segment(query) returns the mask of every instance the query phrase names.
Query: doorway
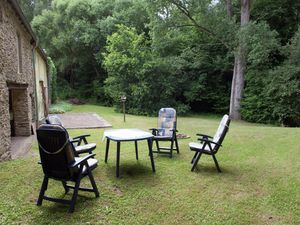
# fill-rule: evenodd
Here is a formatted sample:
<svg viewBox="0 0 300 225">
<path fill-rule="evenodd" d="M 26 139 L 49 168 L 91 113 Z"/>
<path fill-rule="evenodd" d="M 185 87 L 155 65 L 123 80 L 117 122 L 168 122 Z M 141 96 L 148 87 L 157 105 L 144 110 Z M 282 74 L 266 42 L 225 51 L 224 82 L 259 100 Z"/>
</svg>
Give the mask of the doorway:
<svg viewBox="0 0 300 225">
<path fill-rule="evenodd" d="M 15 84 L 9 83 L 8 86 L 8 90 L 9 115 L 11 135 L 12 137 L 19 136 L 30 136 L 31 134 L 31 103 L 29 98 L 28 89 L 28 85 L 26 84 Z"/>
<path fill-rule="evenodd" d="M 13 91 L 11 88 L 9 91 L 9 115 L 10 119 L 11 135 L 12 137 L 16 136 L 15 133 L 15 127 L 14 118 L 13 103 Z"/>
</svg>

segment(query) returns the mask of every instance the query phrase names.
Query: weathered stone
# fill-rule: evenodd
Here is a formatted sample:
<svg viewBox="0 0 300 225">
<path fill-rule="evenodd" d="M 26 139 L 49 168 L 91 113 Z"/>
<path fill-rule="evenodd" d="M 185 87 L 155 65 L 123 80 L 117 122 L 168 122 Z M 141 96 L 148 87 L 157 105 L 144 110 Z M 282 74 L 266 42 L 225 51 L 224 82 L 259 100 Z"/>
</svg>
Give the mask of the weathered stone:
<svg viewBox="0 0 300 225">
<path fill-rule="evenodd" d="M 33 57 L 32 58 L 34 48 L 31 34 L 29 33 L 19 15 L 13 6 L 11 0 L 0 0 L 0 83 L 0 155 L 0 161 L 6 160 L 11 158 L 10 146 L 11 144 L 11 128 L 10 121 L 9 98 L 9 90 L 11 90 L 13 102 L 12 107 L 14 118 L 15 135 L 29 136 L 31 132 L 31 124 L 33 119 L 32 112 L 32 98 L 29 96 L 33 96 L 34 84 Z M 17 56 L 19 51 L 21 59 Z"/>
</svg>

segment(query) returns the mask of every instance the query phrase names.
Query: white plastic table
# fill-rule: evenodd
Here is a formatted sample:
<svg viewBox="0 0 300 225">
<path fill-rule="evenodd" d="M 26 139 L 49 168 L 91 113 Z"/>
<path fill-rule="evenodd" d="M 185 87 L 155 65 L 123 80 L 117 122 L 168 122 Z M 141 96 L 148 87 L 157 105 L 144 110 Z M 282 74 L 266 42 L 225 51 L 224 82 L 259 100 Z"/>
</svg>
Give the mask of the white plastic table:
<svg viewBox="0 0 300 225">
<path fill-rule="evenodd" d="M 128 129 L 113 129 L 104 131 L 104 137 L 102 138 L 106 138 L 106 148 L 105 159 L 105 163 L 107 163 L 108 157 L 109 148 L 110 140 L 117 142 L 117 151 L 116 172 L 116 177 L 119 177 L 120 152 L 120 143 L 123 142 L 135 141 L 135 146 L 136 158 L 138 161 L 138 146 L 137 141 L 143 140 L 147 140 L 148 144 L 149 154 L 151 162 L 152 170 L 154 173 L 155 171 L 155 167 L 152 150 L 152 142 L 153 136 L 151 133 L 143 131 L 143 130 L 132 128 Z"/>
</svg>

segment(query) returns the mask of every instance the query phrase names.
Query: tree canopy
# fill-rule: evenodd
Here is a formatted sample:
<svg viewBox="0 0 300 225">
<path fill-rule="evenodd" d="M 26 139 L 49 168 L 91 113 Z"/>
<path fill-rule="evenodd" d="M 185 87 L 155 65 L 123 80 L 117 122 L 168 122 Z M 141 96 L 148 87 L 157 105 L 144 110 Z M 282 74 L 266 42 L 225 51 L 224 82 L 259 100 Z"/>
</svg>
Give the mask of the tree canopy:
<svg viewBox="0 0 300 225">
<path fill-rule="evenodd" d="M 244 81 L 240 108 L 241 118 L 250 121 L 266 123 L 274 123 L 295 126 L 300 124 L 299 95 L 300 66 L 299 59 L 299 48 L 300 2 L 288 0 L 281 1 L 259 0 L 250 1 L 249 22 L 241 27 L 240 20 L 244 1 L 224 0 L 216 1 L 206 0 L 202 1 L 194 0 L 90 0 L 19 0 L 24 12 L 31 23 L 43 47 L 52 59 L 57 69 L 57 88 L 58 98 L 79 97 L 119 107 L 121 95 L 125 94 L 128 98 L 127 110 L 131 113 L 148 115 L 156 113 L 159 108 L 168 106 L 175 107 L 179 113 L 195 112 L 228 113 L 236 59 L 240 56 L 242 50 L 245 55 L 243 71 Z"/>
</svg>

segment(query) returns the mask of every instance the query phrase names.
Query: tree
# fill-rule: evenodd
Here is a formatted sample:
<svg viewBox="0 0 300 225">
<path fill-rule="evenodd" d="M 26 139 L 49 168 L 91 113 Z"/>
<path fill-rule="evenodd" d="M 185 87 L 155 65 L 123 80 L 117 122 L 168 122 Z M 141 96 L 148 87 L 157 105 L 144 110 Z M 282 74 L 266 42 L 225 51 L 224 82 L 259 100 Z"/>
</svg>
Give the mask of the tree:
<svg viewBox="0 0 300 225">
<path fill-rule="evenodd" d="M 145 8 L 141 1 L 96 0 L 95 1 L 75 0 L 53 0 L 50 8 L 43 11 L 41 15 L 35 16 L 32 25 L 42 45 L 46 50 L 47 54 L 53 59 L 58 71 L 58 79 L 59 83 L 68 84 L 71 88 L 77 90 L 70 94 L 85 98 L 89 98 L 96 97 L 98 100 L 100 95 L 103 100 L 104 95 L 103 88 L 97 88 L 97 94 L 94 89 L 95 85 L 103 87 L 103 83 L 107 75 L 102 65 L 103 61 L 102 53 L 106 51 L 106 37 L 117 30 L 116 25 L 121 24 L 133 25 L 141 32 L 145 29 L 147 22 L 147 13 L 143 12 Z M 143 16 L 138 15 L 140 12 Z"/>
<path fill-rule="evenodd" d="M 233 74 L 230 103 L 230 111 L 229 113 L 231 118 L 237 120 L 237 119 L 241 119 L 240 106 L 241 108 L 241 100 L 243 96 L 244 86 L 244 77 L 245 75 L 247 55 L 245 43 L 241 38 L 239 41 L 239 46 L 236 48 L 238 49 L 236 53 L 235 54 Z M 241 25 L 241 29 L 242 29 L 249 23 L 250 17 L 250 0 L 241 0 L 241 19 L 240 21 Z"/>
<path fill-rule="evenodd" d="M 232 119 L 241 119 L 240 108 L 240 103 L 243 95 L 244 83 L 244 77 L 246 65 L 246 55 L 247 55 L 245 43 L 243 40 L 239 40 L 239 44 L 235 54 L 232 84 L 230 102 L 230 115 Z M 209 27 L 202 25 L 200 21 L 199 23 L 193 15 L 193 11 L 195 11 L 195 5 L 198 5 L 192 1 L 169 0 L 180 12 L 188 18 L 192 26 L 196 27 L 200 31 L 206 33 L 217 40 L 221 43 L 225 45 L 230 51 L 230 46 L 228 43 Z M 250 19 L 250 0 L 241 0 L 241 29 L 247 25 Z M 226 1 L 226 9 L 229 17 L 233 17 L 231 0 Z"/>
<path fill-rule="evenodd" d="M 255 122 L 280 124 L 286 126 L 300 126 L 300 91 L 300 46 L 300 28 L 299 30 L 287 45 L 282 48 L 282 53 L 286 58 L 280 66 L 275 67 L 267 61 L 262 61 L 259 64 L 254 62 L 249 67 L 247 74 L 247 84 L 245 90 L 245 97 L 242 103 L 242 116 L 248 121 Z M 269 33 L 264 31 L 265 30 L 262 26 L 261 29 L 251 32 L 252 33 L 257 33 L 261 32 L 261 35 Z M 249 60 L 260 58 L 260 54 L 251 55 L 252 53 L 250 52 Z M 265 38 L 267 44 L 274 42 L 274 38 L 271 36 Z M 278 44 L 274 43 L 269 46 L 269 49 L 279 49 Z M 258 77 L 257 74 L 261 74 Z"/>
<path fill-rule="evenodd" d="M 18 0 L 20 6 L 25 16 L 29 22 L 31 22 L 35 16 L 39 15 L 41 14 L 43 10 L 48 9 L 50 8 L 52 0 Z"/>
</svg>

